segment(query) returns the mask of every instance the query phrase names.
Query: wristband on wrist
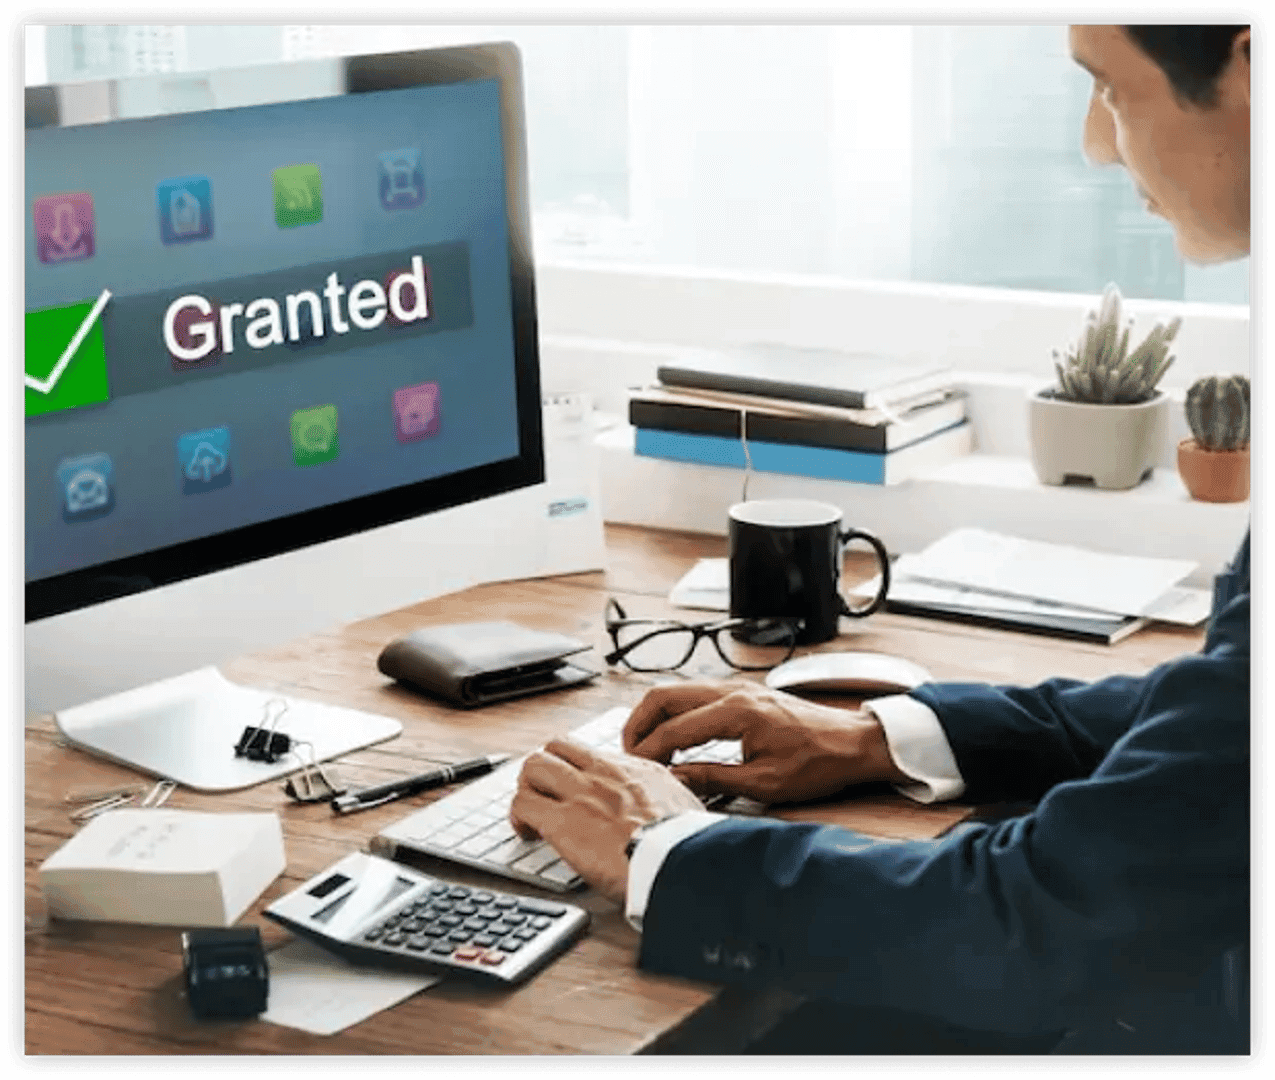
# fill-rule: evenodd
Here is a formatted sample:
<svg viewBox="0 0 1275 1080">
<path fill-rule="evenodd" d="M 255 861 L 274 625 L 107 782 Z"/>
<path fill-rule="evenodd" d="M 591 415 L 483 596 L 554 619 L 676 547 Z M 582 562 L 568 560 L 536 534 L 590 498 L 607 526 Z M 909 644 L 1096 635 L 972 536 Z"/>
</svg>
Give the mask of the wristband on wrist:
<svg viewBox="0 0 1275 1080">
<path fill-rule="evenodd" d="M 675 813 L 670 813 L 637 826 L 629 838 L 624 850 L 625 857 L 630 860 L 637 846 L 644 835 L 655 827 L 681 815 Z"/>
</svg>

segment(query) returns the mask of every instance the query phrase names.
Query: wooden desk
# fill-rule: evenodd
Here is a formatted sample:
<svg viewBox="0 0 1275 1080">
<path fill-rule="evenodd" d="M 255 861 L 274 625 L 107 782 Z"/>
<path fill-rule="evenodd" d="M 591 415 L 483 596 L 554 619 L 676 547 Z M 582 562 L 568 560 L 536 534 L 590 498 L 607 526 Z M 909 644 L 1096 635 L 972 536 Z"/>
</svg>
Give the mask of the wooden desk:
<svg viewBox="0 0 1275 1080">
<path fill-rule="evenodd" d="M 31 719 L 26 730 L 26 909 L 29 927 L 26 939 L 26 1052 L 36 1054 L 317 1053 L 503 1054 L 733 1051 L 793 1002 L 782 994 L 749 996 L 696 982 L 646 974 L 634 968 L 638 940 L 614 906 L 588 891 L 572 898 L 594 914 L 591 929 L 572 949 L 525 985 L 509 991 L 447 981 L 334 1037 L 322 1038 L 263 1022 L 203 1023 L 191 1020 L 182 996 L 179 934 L 175 929 L 53 921 L 46 927 L 36 868 L 75 831 L 61 799 L 70 787 L 109 785 L 134 777 L 131 771 L 61 745 L 50 717 Z M 345 759 L 339 767 L 345 779 L 360 785 L 426 769 L 431 760 L 459 760 L 488 751 L 526 752 L 615 704 L 633 704 L 653 678 L 612 672 L 585 688 L 469 711 L 454 711 L 399 688 L 376 672 L 375 657 L 389 640 L 424 624 L 499 618 L 574 635 L 604 647 L 604 598 L 616 594 L 632 615 L 668 613 L 666 591 L 699 557 L 724 554 L 724 539 L 615 527 L 609 529 L 610 572 L 484 586 L 363 621 L 223 666 L 230 680 L 394 716 L 405 724 L 400 738 Z M 1120 671 L 1135 672 L 1200 646 L 1197 632 L 1152 629 L 1109 648 L 879 613 L 863 622 L 842 621 L 843 635 L 827 647 L 876 650 L 915 658 L 939 678 L 1027 683 L 1057 674 L 1089 679 Z M 285 941 L 287 934 L 260 916 L 261 908 L 438 793 L 343 818 L 323 806 L 292 805 L 275 782 L 245 791 L 215 796 L 180 790 L 167 805 L 189 809 L 279 812 L 286 836 L 288 868 L 241 921 L 261 926 L 269 949 Z M 874 791 L 812 806 L 774 810 L 779 816 L 837 822 L 878 836 L 915 837 L 937 834 L 969 811 L 959 806 L 922 807 L 889 792 Z M 492 880 L 445 863 L 424 863 L 425 870 L 468 882 Z M 708 677 L 727 675 L 711 648 L 701 647 L 693 660 Z"/>
</svg>

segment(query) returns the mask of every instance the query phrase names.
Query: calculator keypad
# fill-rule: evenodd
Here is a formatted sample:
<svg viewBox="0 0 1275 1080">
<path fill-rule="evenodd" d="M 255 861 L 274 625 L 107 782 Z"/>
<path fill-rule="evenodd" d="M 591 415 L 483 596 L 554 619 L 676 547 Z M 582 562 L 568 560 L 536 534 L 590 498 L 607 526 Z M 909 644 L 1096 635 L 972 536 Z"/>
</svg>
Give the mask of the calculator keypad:
<svg viewBox="0 0 1275 1080">
<path fill-rule="evenodd" d="M 509 956 L 530 945 L 539 935 L 549 933 L 568 908 L 551 902 L 434 883 L 421 899 L 408 904 L 362 934 L 365 942 L 443 960 L 497 967 Z"/>
</svg>

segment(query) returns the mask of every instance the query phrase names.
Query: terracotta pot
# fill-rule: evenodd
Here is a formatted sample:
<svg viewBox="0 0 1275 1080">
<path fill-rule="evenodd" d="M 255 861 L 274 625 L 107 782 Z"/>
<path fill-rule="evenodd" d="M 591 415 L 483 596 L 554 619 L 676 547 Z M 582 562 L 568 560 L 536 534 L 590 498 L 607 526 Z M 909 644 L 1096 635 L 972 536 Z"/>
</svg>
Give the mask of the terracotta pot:
<svg viewBox="0 0 1275 1080">
<path fill-rule="evenodd" d="M 1097 488 L 1116 490 L 1135 487 L 1148 475 L 1168 446 L 1167 432 L 1169 400 L 1161 390 L 1149 401 L 1135 404 L 1096 404 L 1071 402 L 1053 398 L 1048 390 L 1035 393 L 1029 400 L 1029 424 L 1031 457 L 1034 470 L 1043 484 L 1062 485 L 1072 478 L 1091 480 Z"/>
<path fill-rule="evenodd" d="M 1200 446 L 1194 438 L 1187 438 L 1178 443 L 1177 454 L 1179 474 L 1192 497 L 1197 500 L 1219 503 L 1241 502 L 1248 499 L 1250 490 L 1250 452 L 1248 448 L 1234 451 L 1213 451 Z"/>
</svg>

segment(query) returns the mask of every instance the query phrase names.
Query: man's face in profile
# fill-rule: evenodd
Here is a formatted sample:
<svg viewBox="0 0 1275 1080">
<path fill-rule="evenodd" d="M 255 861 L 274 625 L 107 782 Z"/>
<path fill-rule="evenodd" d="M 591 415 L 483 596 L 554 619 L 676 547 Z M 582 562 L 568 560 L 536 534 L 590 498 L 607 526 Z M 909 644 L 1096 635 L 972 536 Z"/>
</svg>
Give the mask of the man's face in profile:
<svg viewBox="0 0 1275 1080">
<path fill-rule="evenodd" d="M 1211 103 L 1196 105 L 1178 97 L 1164 72 L 1120 26 L 1071 26 L 1068 37 L 1073 58 L 1094 76 L 1094 86 L 1084 129 L 1084 152 L 1094 163 L 1121 163 L 1127 169 L 1150 211 L 1167 219 L 1173 226 L 1179 252 L 1190 261 L 1206 263 L 1242 257 L 1249 252 L 1249 64 L 1241 48 L 1234 48 Z M 1248 41 L 1249 31 L 1244 30 L 1236 44 Z"/>
</svg>

